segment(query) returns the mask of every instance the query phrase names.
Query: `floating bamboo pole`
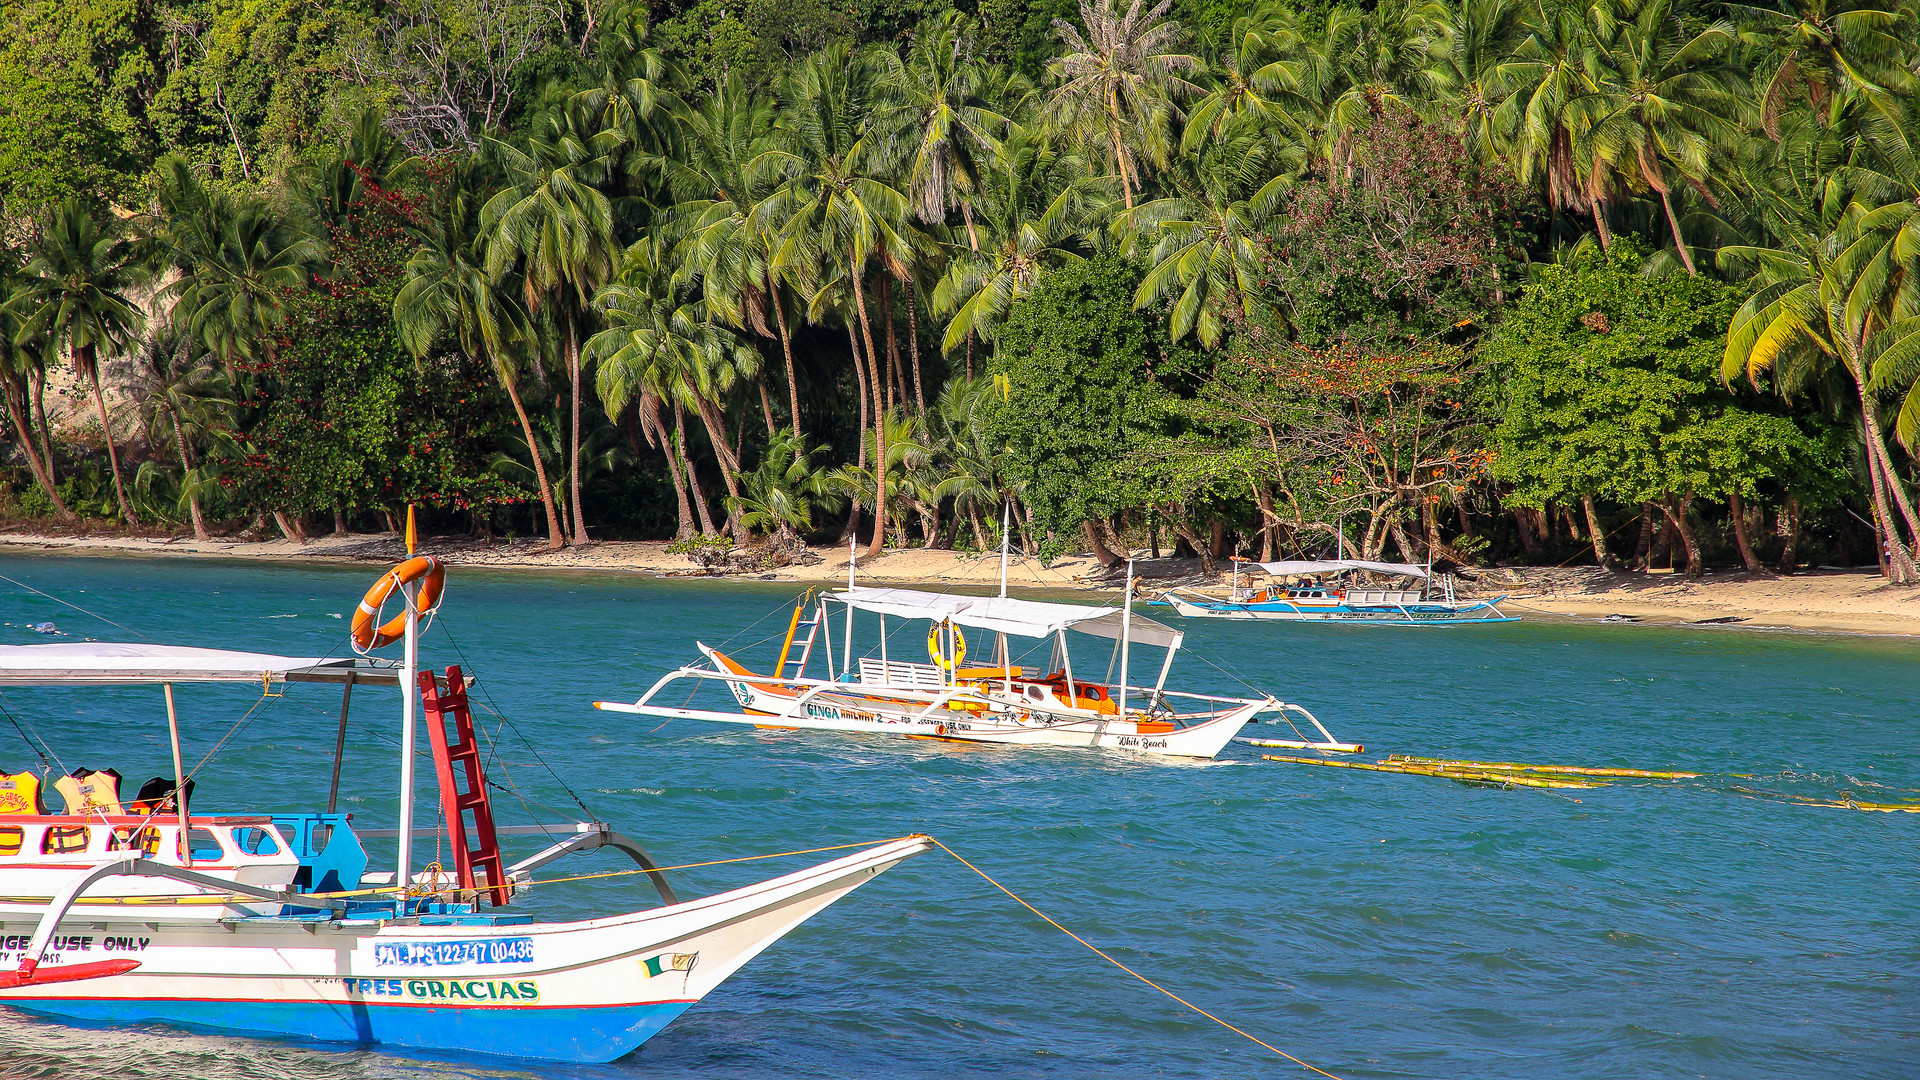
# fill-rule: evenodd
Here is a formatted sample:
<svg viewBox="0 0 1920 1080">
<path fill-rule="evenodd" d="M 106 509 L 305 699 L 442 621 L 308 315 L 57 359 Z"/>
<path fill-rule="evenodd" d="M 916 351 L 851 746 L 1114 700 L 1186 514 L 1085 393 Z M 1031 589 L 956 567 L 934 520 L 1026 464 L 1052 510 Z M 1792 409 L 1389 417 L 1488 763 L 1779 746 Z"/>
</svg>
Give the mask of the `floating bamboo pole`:
<svg viewBox="0 0 1920 1080">
<path fill-rule="evenodd" d="M 1278 755 L 1261 755 L 1266 760 L 1411 775 L 1427 775 L 1465 782 L 1539 788 L 1592 788 L 1606 785 L 1605 781 L 1562 779 L 1523 775 L 1517 772 L 1429 766 L 1406 762 L 1353 762 Z"/>
<path fill-rule="evenodd" d="M 1541 765 L 1510 762 L 1486 762 L 1438 759 L 1394 754 L 1387 757 L 1388 763 L 1404 763 L 1437 767 L 1447 767 L 1599 776 L 1625 778 L 1670 779 L 1691 779 L 1703 775 L 1696 772 L 1640 770 L 1636 769 Z"/>
</svg>

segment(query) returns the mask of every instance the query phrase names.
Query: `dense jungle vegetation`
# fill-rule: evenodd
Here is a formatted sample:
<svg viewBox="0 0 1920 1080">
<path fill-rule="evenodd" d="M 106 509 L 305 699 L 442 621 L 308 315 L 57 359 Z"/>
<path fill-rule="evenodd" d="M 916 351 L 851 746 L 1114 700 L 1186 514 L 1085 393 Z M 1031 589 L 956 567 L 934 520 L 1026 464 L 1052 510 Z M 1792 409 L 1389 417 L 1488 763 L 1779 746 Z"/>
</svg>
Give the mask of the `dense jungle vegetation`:
<svg viewBox="0 0 1920 1080">
<path fill-rule="evenodd" d="M 1202 559 L 1354 552 L 1381 557 L 1685 566 L 1879 561 L 1893 581 L 1917 581 L 1914 439 L 1920 438 L 1920 85 L 1915 10 L 1892 0 L 1380 0 L 1376 3 L 1062 0 L 318 0 L 0 0 L 0 374 L 13 516 L 229 531 L 387 528 L 413 502 L 442 530 L 546 536 L 553 548 L 617 535 L 793 549 L 803 540 L 991 549 L 1006 518 L 1029 552 L 1176 550 Z"/>
</svg>

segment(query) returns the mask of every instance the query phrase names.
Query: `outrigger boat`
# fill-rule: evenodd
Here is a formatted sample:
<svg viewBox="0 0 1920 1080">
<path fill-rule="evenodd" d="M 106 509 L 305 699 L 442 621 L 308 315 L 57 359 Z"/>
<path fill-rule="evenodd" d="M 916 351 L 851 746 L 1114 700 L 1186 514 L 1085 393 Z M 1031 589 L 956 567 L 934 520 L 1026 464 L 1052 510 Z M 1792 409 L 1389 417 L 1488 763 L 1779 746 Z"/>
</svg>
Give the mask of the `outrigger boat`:
<svg viewBox="0 0 1920 1080">
<path fill-rule="evenodd" d="M 1185 634 L 1164 624 L 1132 613 L 1132 574 L 1127 581 L 1126 604 L 1112 608 L 1008 598 L 1003 577 L 1000 596 L 977 596 L 855 586 L 850 563 L 848 588 L 798 599 L 773 671 L 761 674 L 705 643 L 695 642 L 707 662 L 679 667 L 663 675 L 634 703 L 595 701 L 599 709 L 663 718 L 1009 745 L 1083 747 L 1195 758 L 1213 758 L 1248 724 L 1268 713 L 1294 728 L 1297 739 L 1265 741 L 1261 744 L 1357 753 L 1359 745 L 1338 742 L 1308 709 L 1272 697 L 1232 697 L 1167 690 L 1167 678 Z M 667 688 L 686 681 L 720 683 L 731 693 L 739 712 L 657 703 Z M 887 617 L 927 624 L 927 663 L 898 659 L 888 655 Z M 1067 631 L 1113 641 L 1104 677 L 1097 680 L 1075 675 Z M 1158 677 L 1151 686 L 1128 684 L 1130 653 L 1135 644 L 1165 649 Z M 855 612 L 879 616 L 878 643 L 862 656 L 854 653 Z M 967 666 L 967 630 L 994 635 L 992 663 Z M 1037 667 L 1009 654 L 1010 637 L 1049 643 L 1047 659 Z M 835 666 L 831 604 L 845 614 L 839 664 Z M 1295 720 L 1306 722 L 1321 738 L 1301 735 Z"/>
<path fill-rule="evenodd" d="M 1452 574 L 1435 574 L 1418 565 L 1342 559 L 1281 561 L 1257 563 L 1234 559 L 1231 590 L 1223 597 L 1187 588 L 1169 589 L 1161 598 L 1181 616 L 1284 621 L 1320 621 L 1368 624 L 1437 626 L 1520 621 L 1497 608 L 1504 595 L 1488 600 L 1460 600 L 1455 597 Z M 1349 576 L 1363 572 L 1420 581 L 1421 588 L 1375 588 L 1357 584 Z M 1294 582 L 1242 588 L 1240 581 L 1242 565 L 1257 567 L 1276 578 L 1295 578 Z"/>
<path fill-rule="evenodd" d="M 0 686 L 163 687 L 173 751 L 173 779 L 164 798 L 129 808 L 99 784 L 65 814 L 38 813 L 32 773 L 0 778 L 0 966 L 0 1005 L 88 1024 L 160 1023 L 228 1032 L 580 1062 L 606 1062 L 630 1053 L 787 932 L 880 872 L 933 846 L 930 837 L 907 837 L 702 900 L 680 901 L 645 851 L 602 821 L 496 829 L 461 672 L 414 672 L 420 623 L 438 601 L 443 570 L 423 556 L 382 577 L 355 619 L 356 646 L 405 638 L 405 661 L 295 657 L 162 645 L 86 643 L 0 647 Z M 336 796 L 348 697 L 356 685 L 403 690 L 398 829 L 362 830 L 329 799 L 327 813 L 196 814 L 187 804 L 193 788 L 181 763 L 174 685 L 248 682 L 270 695 L 289 684 L 318 682 L 344 686 L 334 774 Z M 506 905 L 536 883 L 531 873 L 566 855 L 603 847 L 624 851 L 650 877 L 662 906 L 581 921 L 541 922 Z M 418 830 L 412 826 L 416 685 L 445 809 L 444 827 Z M 455 865 L 418 872 L 410 843 L 418 836 L 446 837 Z M 560 841 L 510 866 L 501 855 L 498 837 L 538 833 Z M 363 837 L 394 836 L 398 851 L 393 872 L 370 875 Z M 394 591 L 404 597 L 405 615 L 379 626 L 379 604 Z"/>
</svg>

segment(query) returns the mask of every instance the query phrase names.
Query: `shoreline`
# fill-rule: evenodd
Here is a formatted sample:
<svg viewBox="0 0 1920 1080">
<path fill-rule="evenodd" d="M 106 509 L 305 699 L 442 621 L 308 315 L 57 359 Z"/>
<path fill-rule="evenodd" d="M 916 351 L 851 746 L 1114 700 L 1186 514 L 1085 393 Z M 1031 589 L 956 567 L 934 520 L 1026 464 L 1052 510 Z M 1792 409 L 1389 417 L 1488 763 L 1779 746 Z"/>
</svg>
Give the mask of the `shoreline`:
<svg viewBox="0 0 1920 1080">
<path fill-rule="evenodd" d="M 1892 636 L 1920 636 L 1920 589 L 1897 589 L 1869 570 L 1809 569 L 1785 576 L 1711 573 L 1699 580 L 1586 568 L 1501 567 L 1474 571 L 1475 580 L 1460 582 L 1462 595 L 1508 595 L 1503 605 L 1524 616 L 1615 623 Z M 847 548 L 812 548 L 802 562 L 769 571 L 707 573 L 686 556 L 668 553 L 666 542 L 610 541 L 548 553 L 542 539 L 480 541 L 462 537 L 427 537 L 418 546 L 454 566 L 482 569 L 635 574 L 660 578 L 830 584 L 846 580 Z M 0 553 L 218 558 L 333 565 L 389 565 L 405 557 L 403 541 L 392 533 L 318 537 L 301 546 L 284 540 L 199 542 L 183 537 L 83 536 L 0 532 Z M 856 572 L 861 582 L 993 588 L 999 583 L 998 555 L 907 548 L 857 560 Z M 1105 577 L 1091 555 L 1066 555 L 1048 567 L 1015 552 L 1008 562 L 1008 585 L 1016 588 L 1116 593 L 1119 583 Z M 1136 562 L 1141 584 L 1149 591 L 1175 583 L 1204 585 L 1193 559 Z"/>
</svg>

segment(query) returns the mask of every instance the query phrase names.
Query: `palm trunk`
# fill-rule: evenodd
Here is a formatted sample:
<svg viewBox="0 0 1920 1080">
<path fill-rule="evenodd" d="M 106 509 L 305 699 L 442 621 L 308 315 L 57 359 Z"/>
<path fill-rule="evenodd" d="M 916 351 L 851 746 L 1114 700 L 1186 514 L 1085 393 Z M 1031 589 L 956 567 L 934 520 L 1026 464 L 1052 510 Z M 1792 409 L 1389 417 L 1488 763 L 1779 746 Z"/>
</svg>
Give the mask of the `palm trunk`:
<svg viewBox="0 0 1920 1080">
<path fill-rule="evenodd" d="M 684 412 L 677 401 L 674 410 L 675 414 L 674 447 L 686 469 L 688 484 L 704 535 L 717 535 L 718 531 L 714 525 L 707 501 L 700 487 L 695 468 L 687 453 L 684 432 Z"/>
<path fill-rule="evenodd" d="M 272 516 L 286 539 L 298 545 L 304 546 L 307 541 L 303 531 L 296 520 L 289 517 L 283 510 L 273 510 Z"/>
<path fill-rule="evenodd" d="M 773 282 L 771 270 L 767 270 L 766 276 L 779 330 L 790 400 L 792 430 L 797 440 L 802 437 L 799 400 L 796 373 L 792 352 L 789 333 L 780 296 Z"/>
<path fill-rule="evenodd" d="M 17 438 L 34 476 L 55 509 L 57 516 L 62 520 L 69 521 L 74 520 L 76 515 L 66 506 L 59 496 L 47 467 L 43 465 L 35 449 L 26 416 L 26 395 L 16 383 L 8 382 L 9 407 L 8 411 L 13 421 Z"/>
<path fill-rule="evenodd" d="M 912 364 L 915 398 L 919 416 L 924 420 L 926 413 L 926 407 L 920 355 L 918 346 L 917 311 L 917 296 L 913 279 L 910 275 L 905 283 L 909 325 L 909 333 L 908 338 Z"/>
<path fill-rule="evenodd" d="M 856 467 L 864 471 L 866 463 L 866 446 L 865 433 L 868 422 L 868 399 L 866 370 L 862 360 L 858 337 L 853 322 L 849 319 L 847 328 L 851 356 L 854 364 L 858 389 L 859 432 Z M 849 538 L 856 538 L 863 507 L 860 495 L 856 493 L 851 499 L 846 533 Z"/>
<path fill-rule="evenodd" d="M 1640 517 L 1640 527 L 1635 551 L 1634 562 L 1640 569 L 1645 569 L 1651 565 L 1651 557 L 1654 532 L 1653 508 L 1651 503 L 1643 502 Z"/>
<path fill-rule="evenodd" d="M 1702 564 L 1697 538 L 1687 521 L 1691 496 L 1685 497 L 1674 495 L 1661 508 L 1673 529 L 1682 542 L 1688 562 L 1686 577 L 1690 579 L 1701 577 L 1704 568 Z"/>
<path fill-rule="evenodd" d="M 1890 580 L 1904 584 L 1920 580 L 1920 571 L 1898 529 L 1895 518 L 1887 506 L 1887 494 L 1892 496 L 1914 536 L 1920 537 L 1920 525 L 1893 469 L 1875 407 L 1863 378 L 1854 374 L 1862 411 L 1862 422 L 1874 491 L 1874 505 L 1877 522 L 1886 536 L 1887 556 L 1891 564 Z"/>
<path fill-rule="evenodd" d="M 531 456 L 548 528 L 548 551 L 556 551 L 565 546 L 565 535 L 560 523 L 554 496 L 528 415 L 517 389 L 517 381 L 496 366 L 496 373 L 509 396 Z"/>
<path fill-rule="evenodd" d="M 1093 521 L 1089 520 L 1082 523 L 1083 533 L 1093 555 L 1102 566 L 1108 568 L 1120 565 L 1124 561 L 1105 545 Z"/>
<path fill-rule="evenodd" d="M 1613 563 L 1608 551 L 1604 534 L 1592 494 L 1582 495 L 1582 505 L 1597 565 L 1605 568 Z"/>
<path fill-rule="evenodd" d="M 97 410 L 103 426 L 103 436 L 107 446 L 117 501 L 124 521 L 129 525 L 137 526 L 139 521 L 132 511 L 126 497 L 118 465 L 117 452 L 98 374 L 95 353 L 90 345 L 81 350 Z"/>
<path fill-rule="evenodd" d="M 974 537 L 977 551 L 985 552 L 990 549 L 980 510 L 978 505 L 970 501 L 968 505 L 970 523 Z"/>
<path fill-rule="evenodd" d="M 51 426 L 48 420 L 44 405 L 45 370 L 40 368 L 35 368 L 31 376 L 31 388 L 34 412 L 39 424 L 39 436 L 46 472 L 51 483 L 57 485 L 58 481 L 54 455 L 51 446 Z"/>
<path fill-rule="evenodd" d="M 746 530 L 740 525 L 738 503 L 741 495 L 737 477 L 739 470 L 738 461 L 726 439 L 724 419 L 712 401 L 699 397 L 696 401 L 696 410 L 708 432 L 729 498 L 727 504 L 728 533 L 739 543 L 747 541 Z"/>
<path fill-rule="evenodd" d="M 1690 276 L 1697 276 L 1695 265 L 1682 237 L 1679 225 L 1668 192 L 1663 189 L 1660 194 L 1667 219 L 1676 245 L 1676 249 Z"/>
<path fill-rule="evenodd" d="M 876 486 L 876 524 L 867 554 L 869 558 L 880 556 L 884 546 L 886 507 L 886 474 L 887 458 L 885 438 L 885 412 L 878 406 L 883 396 L 879 370 L 873 370 L 874 388 L 876 448 L 875 468 Z M 852 285 L 861 326 L 862 336 L 870 368 L 878 369 L 878 361 L 874 348 L 859 262 L 850 255 L 850 268 L 853 274 Z"/>
<path fill-rule="evenodd" d="M 645 392 L 637 410 L 649 444 L 656 445 L 664 452 L 677 500 L 676 542 L 689 539 L 694 535 L 693 512 L 678 457 L 659 412 L 659 399 L 650 392 Z"/>
<path fill-rule="evenodd" d="M 1728 497 L 1730 515 L 1737 547 L 1744 567 L 1749 573 L 1760 574 L 1765 573 L 1765 568 L 1754 552 L 1746 522 L 1744 501 L 1737 491 L 1729 490 Z"/>
<path fill-rule="evenodd" d="M 900 361 L 895 322 L 893 315 L 891 279 L 885 272 L 878 277 L 879 300 L 886 332 L 886 350 L 889 375 L 888 388 L 889 411 L 905 402 L 905 388 L 903 366 Z"/>
<path fill-rule="evenodd" d="M 571 385 L 571 422 L 569 434 L 571 512 L 573 531 L 573 544 L 583 546 L 589 542 L 584 523 L 580 462 L 581 434 L 581 367 L 576 332 L 570 312 L 566 321 L 569 374 Z"/>
<path fill-rule="evenodd" d="M 765 424 L 770 441 L 777 436 L 778 429 L 771 410 L 770 399 L 766 387 L 766 376 L 763 368 L 761 375 L 755 381 Z"/>
<path fill-rule="evenodd" d="M 176 448 L 181 462 L 183 484 L 192 465 L 190 452 L 178 414 L 169 409 L 169 415 L 174 424 L 176 437 Z M 196 493 L 189 493 L 190 518 L 196 541 L 206 542 L 211 540 L 211 535 L 205 524 Z"/>
<path fill-rule="evenodd" d="M 1539 551 L 1539 544 L 1534 534 L 1529 516 L 1519 507 L 1510 507 L 1509 511 L 1515 522 L 1525 556 L 1537 555 Z"/>
<path fill-rule="evenodd" d="M 1610 252 L 1612 237 L 1606 221 L 1606 204 L 1604 199 L 1594 198 L 1592 202 L 1592 214 L 1596 229 L 1603 251 Z"/>
<path fill-rule="evenodd" d="M 1777 565 L 1781 573 L 1792 573 L 1796 566 L 1795 556 L 1800 528 L 1800 508 L 1796 496 L 1789 495 L 1783 511 L 1785 525 L 1782 550 Z"/>
</svg>

